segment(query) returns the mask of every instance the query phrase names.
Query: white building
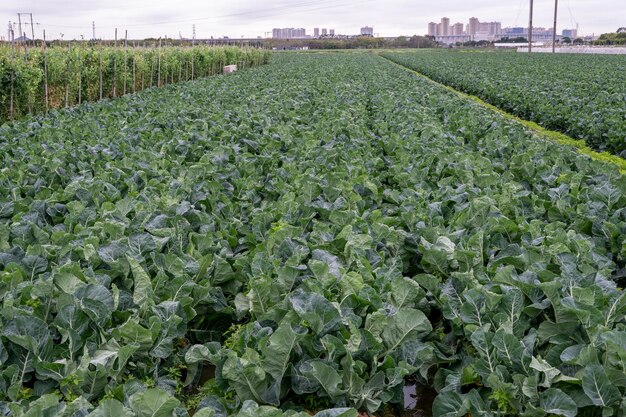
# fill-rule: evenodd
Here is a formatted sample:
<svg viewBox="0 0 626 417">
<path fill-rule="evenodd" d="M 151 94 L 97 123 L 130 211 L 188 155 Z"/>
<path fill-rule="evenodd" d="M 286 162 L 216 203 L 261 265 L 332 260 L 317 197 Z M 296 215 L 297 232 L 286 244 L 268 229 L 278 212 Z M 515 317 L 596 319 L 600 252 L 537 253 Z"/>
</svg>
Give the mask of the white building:
<svg viewBox="0 0 626 417">
<path fill-rule="evenodd" d="M 443 17 L 441 20 L 441 35 L 443 36 L 447 36 L 451 34 L 450 31 L 450 19 L 446 17 Z"/>
<path fill-rule="evenodd" d="M 372 37 L 374 34 L 374 29 L 373 27 L 365 26 L 366 27 L 361 27 L 360 32 L 361 35 L 364 36 L 368 36 Z"/>
<path fill-rule="evenodd" d="M 428 36 L 437 36 L 437 23 L 435 22 L 430 22 L 428 25 Z"/>
<path fill-rule="evenodd" d="M 274 28 L 272 31 L 272 37 L 276 39 L 297 39 L 306 37 L 306 30 L 303 28 Z"/>
<path fill-rule="evenodd" d="M 563 29 L 562 34 L 563 37 L 567 37 L 571 39 L 572 40 L 578 37 L 578 30 L 576 29 Z"/>
</svg>

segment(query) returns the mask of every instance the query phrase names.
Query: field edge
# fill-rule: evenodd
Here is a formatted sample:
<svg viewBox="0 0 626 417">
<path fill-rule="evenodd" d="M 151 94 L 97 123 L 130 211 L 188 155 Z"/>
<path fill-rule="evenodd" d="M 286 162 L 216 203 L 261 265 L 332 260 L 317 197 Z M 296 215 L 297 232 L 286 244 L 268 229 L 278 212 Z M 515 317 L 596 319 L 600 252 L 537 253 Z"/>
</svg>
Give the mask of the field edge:
<svg viewBox="0 0 626 417">
<path fill-rule="evenodd" d="M 536 136 L 556 142 L 562 145 L 566 145 L 576 148 L 579 153 L 586 155 L 594 160 L 615 165 L 619 170 L 621 174 L 626 175 L 626 160 L 616 155 L 606 152 L 598 152 L 587 145 L 584 140 L 577 140 L 563 133 L 547 129 L 532 121 L 526 120 L 505 111 L 485 101 L 477 96 L 465 93 L 450 86 L 436 81 L 424 74 L 396 62 L 386 57 L 379 53 L 378 55 L 388 62 L 401 68 L 406 71 L 448 90 L 463 98 L 473 101 L 486 108 L 499 114 L 507 119 L 521 124 L 529 130 Z"/>
</svg>

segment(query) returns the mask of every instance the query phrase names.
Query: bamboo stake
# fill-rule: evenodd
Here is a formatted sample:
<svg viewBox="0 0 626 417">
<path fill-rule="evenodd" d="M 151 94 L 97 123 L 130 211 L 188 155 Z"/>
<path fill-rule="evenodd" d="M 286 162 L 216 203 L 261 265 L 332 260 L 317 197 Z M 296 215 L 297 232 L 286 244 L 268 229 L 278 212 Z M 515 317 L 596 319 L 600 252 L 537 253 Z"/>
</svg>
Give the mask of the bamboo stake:
<svg viewBox="0 0 626 417">
<path fill-rule="evenodd" d="M 161 39 L 159 39 L 158 56 L 158 71 L 157 75 L 158 75 L 157 83 L 157 87 L 160 87 L 161 85 L 160 81 L 161 79 Z"/>
<path fill-rule="evenodd" d="M 68 44 L 68 55 L 66 63 L 66 79 L 65 100 L 65 107 L 67 108 L 69 105 L 69 92 L 70 74 L 70 70 L 69 64 L 70 66 L 71 52 L 71 40 Z"/>
<path fill-rule="evenodd" d="M 150 56 L 150 89 L 153 85 L 154 65 L 153 52 L 153 51 L 152 49 Z"/>
<path fill-rule="evenodd" d="M 172 68 L 172 73 L 171 71 L 170 78 L 171 84 L 174 84 L 174 68 Z M 176 59 L 174 59 L 174 63 L 176 63 Z"/>
<path fill-rule="evenodd" d="M 188 81 L 189 79 L 189 75 L 188 60 L 186 56 L 185 57 L 185 81 Z"/>
<path fill-rule="evenodd" d="M 24 62 L 27 63 L 28 61 L 28 43 L 24 41 Z M 22 36 L 24 40 L 26 37 L 24 32 Z"/>
<path fill-rule="evenodd" d="M 127 94 L 126 93 L 127 79 L 127 30 L 125 30 L 124 49 L 124 75 L 123 80 L 124 78 L 123 85 L 123 95 Z"/>
<path fill-rule="evenodd" d="M 45 108 L 47 114 L 49 110 L 49 95 L 48 78 L 47 55 L 46 34 L 44 29 L 43 34 L 43 42 L 42 46 L 43 48 L 44 70 L 44 94 Z"/>
<path fill-rule="evenodd" d="M 117 28 L 115 28 L 114 52 L 114 65 L 113 84 L 113 97 L 117 97 Z"/>
<path fill-rule="evenodd" d="M 99 99 L 102 100 L 103 96 L 103 67 L 102 46 L 102 41 L 100 38 L 99 44 L 100 48 L 99 49 Z"/>
<path fill-rule="evenodd" d="M 164 54 L 164 64 L 163 71 L 164 75 L 163 76 L 163 85 L 167 85 L 168 65 L 168 58 L 167 54 L 168 54 L 167 40 L 165 41 Z"/>
<path fill-rule="evenodd" d="M 11 82 L 10 101 L 10 105 L 9 116 L 10 120 L 13 120 L 14 110 L 14 81 L 16 69 L 15 66 L 15 59 L 14 40 L 11 44 Z"/>
<path fill-rule="evenodd" d="M 190 56 L 191 62 L 191 80 L 194 80 L 194 49 L 192 46 L 191 53 L 191 58 Z"/>
<path fill-rule="evenodd" d="M 134 94 L 136 91 L 136 42 L 133 49 L 132 58 L 132 73 L 133 83 L 132 90 Z"/>
<path fill-rule="evenodd" d="M 144 75 L 143 66 L 145 66 L 145 43 L 144 41 L 144 46 L 142 50 L 142 58 L 141 62 L 142 62 L 141 81 L 141 89 L 143 92 L 145 85 L 145 79 Z"/>
<path fill-rule="evenodd" d="M 166 38 L 163 48 L 164 53 L 162 65 L 162 70 L 163 76 L 162 85 L 164 86 L 168 84 L 169 68 L 169 59 L 168 55 L 169 49 Z"/>
<path fill-rule="evenodd" d="M 179 70 L 178 79 L 178 83 L 180 83 L 182 78 L 182 57 L 183 59 L 182 53 L 182 49 L 180 52 L 179 50 L 179 55 L 178 66 Z"/>
<path fill-rule="evenodd" d="M 79 75 L 78 84 L 78 105 L 82 104 L 82 70 L 81 49 L 83 48 L 79 48 L 78 51 L 78 77 Z"/>
</svg>

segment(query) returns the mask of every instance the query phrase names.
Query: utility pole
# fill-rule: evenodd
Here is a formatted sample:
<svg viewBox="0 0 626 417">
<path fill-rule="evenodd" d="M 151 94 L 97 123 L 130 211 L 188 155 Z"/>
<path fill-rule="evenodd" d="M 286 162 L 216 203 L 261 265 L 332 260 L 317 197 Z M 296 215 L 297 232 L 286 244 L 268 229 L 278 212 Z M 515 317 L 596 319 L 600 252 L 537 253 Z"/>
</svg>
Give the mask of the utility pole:
<svg viewBox="0 0 626 417">
<path fill-rule="evenodd" d="M 529 24 L 528 39 L 529 44 L 528 45 L 528 52 L 531 53 L 532 49 L 532 40 L 533 20 L 533 0 L 530 0 Z"/>
<path fill-rule="evenodd" d="M 555 0 L 554 17 L 553 31 L 552 50 L 553 55 L 555 52 L 556 37 L 557 25 L 557 18 L 558 4 L 558 0 Z"/>
</svg>

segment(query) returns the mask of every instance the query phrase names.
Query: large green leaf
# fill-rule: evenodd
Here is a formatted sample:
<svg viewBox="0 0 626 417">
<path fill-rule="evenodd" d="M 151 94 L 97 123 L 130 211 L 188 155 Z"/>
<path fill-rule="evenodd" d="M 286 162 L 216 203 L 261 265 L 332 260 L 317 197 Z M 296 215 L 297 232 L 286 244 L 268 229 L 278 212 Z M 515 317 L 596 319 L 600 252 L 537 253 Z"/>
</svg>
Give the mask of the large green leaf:
<svg viewBox="0 0 626 417">
<path fill-rule="evenodd" d="M 432 327 L 425 315 L 419 310 L 408 308 L 402 308 L 389 318 L 381 336 L 386 349 L 383 355 L 390 354 L 400 347 L 404 343 L 412 342 L 420 335 L 431 331 Z"/>
<path fill-rule="evenodd" d="M 132 411 L 126 408 L 123 404 L 118 401 L 114 399 L 109 399 L 101 402 L 95 410 L 88 414 L 89 417 L 134 417 L 135 415 Z"/>
<path fill-rule="evenodd" d="M 593 402 L 596 405 L 604 407 L 609 407 L 622 397 L 619 390 L 608 378 L 604 369 L 599 365 L 591 364 L 586 366 L 583 374 L 582 383 L 583 389 L 585 393 Z"/>
<path fill-rule="evenodd" d="M 134 258 L 127 256 L 127 260 L 130 265 L 134 280 L 133 293 L 133 302 L 142 308 L 152 303 L 152 296 L 153 290 L 150 278 L 143 268 Z"/>
<path fill-rule="evenodd" d="M 568 417 L 574 417 L 577 415 L 578 409 L 575 402 L 567 395 L 560 390 L 555 388 L 550 388 L 540 394 L 540 406 L 547 414 L 560 415 Z"/>
<path fill-rule="evenodd" d="M 137 417 L 174 417 L 176 408 L 180 405 L 180 401 L 170 396 L 164 391 L 160 389 L 153 388 L 145 391 L 134 394 L 130 399 L 130 407 Z"/>
</svg>

